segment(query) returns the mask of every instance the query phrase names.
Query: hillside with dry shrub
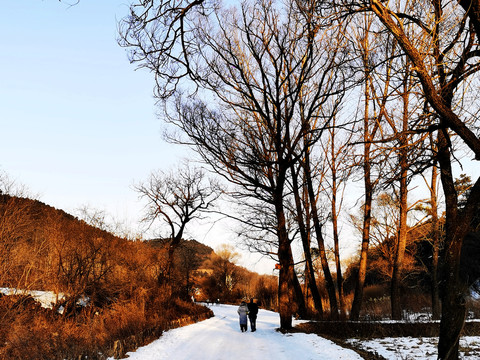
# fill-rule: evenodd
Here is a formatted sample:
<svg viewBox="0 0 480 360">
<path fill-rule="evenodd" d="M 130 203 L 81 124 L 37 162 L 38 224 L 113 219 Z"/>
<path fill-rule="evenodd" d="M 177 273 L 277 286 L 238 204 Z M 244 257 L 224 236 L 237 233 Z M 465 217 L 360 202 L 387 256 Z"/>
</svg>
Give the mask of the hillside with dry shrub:
<svg viewBox="0 0 480 360">
<path fill-rule="evenodd" d="M 210 294 L 205 286 L 218 269 L 206 268 L 215 254 L 212 249 L 195 241 L 182 241 L 182 245 L 176 255 L 176 272 L 171 282 L 167 284 L 161 282 L 167 255 L 161 240 L 151 241 L 130 241 L 94 227 L 66 213 L 35 200 L 0 194 L 0 287 L 21 290 L 37 290 L 53 292 L 57 297 L 50 307 L 43 307 L 26 293 L 0 297 L 0 359 L 77 359 L 82 356 L 91 359 L 122 355 L 128 350 L 144 344 L 161 335 L 162 331 L 212 316 L 209 309 L 195 304 L 192 300 L 195 294 Z M 255 277 L 261 277 L 243 269 L 241 290 L 235 285 L 235 295 L 228 299 L 234 302 L 236 296 L 241 297 L 255 294 L 246 290 Z M 232 263 L 229 268 L 241 269 Z M 272 294 L 276 291 L 272 285 Z"/>
</svg>

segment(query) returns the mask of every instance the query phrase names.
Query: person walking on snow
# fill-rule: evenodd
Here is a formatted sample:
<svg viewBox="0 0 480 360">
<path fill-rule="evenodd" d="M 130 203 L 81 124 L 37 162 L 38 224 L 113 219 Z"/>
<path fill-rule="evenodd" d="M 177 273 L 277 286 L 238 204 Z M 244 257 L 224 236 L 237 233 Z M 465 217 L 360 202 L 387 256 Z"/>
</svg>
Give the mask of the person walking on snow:
<svg viewBox="0 0 480 360">
<path fill-rule="evenodd" d="M 258 312 L 258 308 L 257 299 L 254 299 L 252 298 L 247 306 L 248 308 L 248 316 L 250 321 L 251 329 L 252 332 L 256 331 L 256 320 Z"/>
<path fill-rule="evenodd" d="M 242 332 L 246 332 L 248 330 L 247 327 L 247 322 L 248 308 L 246 303 L 244 302 L 246 301 L 242 301 L 237 311 L 239 315 L 240 328 Z"/>
</svg>

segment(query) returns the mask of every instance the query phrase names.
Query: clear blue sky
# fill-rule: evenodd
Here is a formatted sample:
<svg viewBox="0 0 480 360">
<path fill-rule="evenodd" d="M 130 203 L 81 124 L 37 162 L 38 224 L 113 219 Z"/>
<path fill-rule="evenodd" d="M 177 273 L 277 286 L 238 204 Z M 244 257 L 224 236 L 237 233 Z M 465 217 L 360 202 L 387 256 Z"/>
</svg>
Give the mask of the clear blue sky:
<svg viewBox="0 0 480 360">
<path fill-rule="evenodd" d="M 154 83 L 153 75 L 144 70 L 135 70 L 135 66 L 128 62 L 126 51 L 117 44 L 117 22 L 128 13 L 128 0 L 82 0 L 75 6 L 56 0 L 8 0 L 3 2 L 0 14 L 0 42 L 1 46 L 0 67 L 0 170 L 25 186 L 43 202 L 73 214 L 84 205 L 104 211 L 135 229 L 143 207 L 131 185 L 146 179 L 153 169 L 166 169 L 185 157 L 185 149 L 165 143 L 162 139 L 162 122 L 156 116 L 155 100 L 152 95 Z M 195 231 L 186 234 L 213 247 L 230 242 L 228 228 L 217 224 L 211 230 L 211 224 L 194 224 Z M 256 267 L 257 256 L 253 258 L 244 253 L 242 263 L 261 272 L 271 272 L 273 265 L 269 261 L 264 269 Z"/>
<path fill-rule="evenodd" d="M 0 122 L 1 128 L 0 155 L 0 169 L 19 182 L 25 184 L 32 193 L 39 195 L 41 201 L 70 212 L 85 204 L 98 209 L 106 210 L 116 217 L 136 216 L 137 195 L 131 188 L 132 183 L 145 179 L 152 170 L 167 167 L 178 160 L 182 151 L 179 147 L 167 144 L 161 139 L 162 123 L 155 115 L 154 100 L 152 96 L 153 75 L 145 71 L 137 70 L 128 62 L 126 51 L 117 44 L 117 23 L 128 11 L 128 3 L 120 0 L 81 0 L 79 4 L 71 7 L 57 0 L 9 0 L 3 3 L 0 15 L 0 42 L 1 46 L 0 67 Z"/>
</svg>

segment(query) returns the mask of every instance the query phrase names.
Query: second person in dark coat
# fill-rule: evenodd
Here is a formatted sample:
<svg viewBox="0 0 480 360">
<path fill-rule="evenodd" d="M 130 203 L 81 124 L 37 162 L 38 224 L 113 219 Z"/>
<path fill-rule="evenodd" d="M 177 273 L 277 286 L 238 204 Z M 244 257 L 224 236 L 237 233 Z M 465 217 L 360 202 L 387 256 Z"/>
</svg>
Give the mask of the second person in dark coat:
<svg viewBox="0 0 480 360">
<path fill-rule="evenodd" d="M 258 307 L 257 300 L 252 298 L 248 304 L 248 316 L 250 321 L 251 329 L 252 332 L 256 331 L 256 322 L 258 311 Z"/>
</svg>

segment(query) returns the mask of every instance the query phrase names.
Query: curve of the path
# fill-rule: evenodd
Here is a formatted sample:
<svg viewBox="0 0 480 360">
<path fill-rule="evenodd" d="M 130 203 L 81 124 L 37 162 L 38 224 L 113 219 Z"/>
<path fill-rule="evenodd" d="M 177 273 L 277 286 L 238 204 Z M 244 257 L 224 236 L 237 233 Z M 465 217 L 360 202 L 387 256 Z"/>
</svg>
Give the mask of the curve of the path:
<svg viewBox="0 0 480 360">
<path fill-rule="evenodd" d="M 358 354 L 351 350 L 343 348 L 328 340 L 313 334 L 305 334 L 301 333 L 285 334 L 275 331 L 279 323 L 279 317 L 277 313 L 264 310 L 259 310 L 256 333 L 248 331 L 243 334 L 240 330 L 236 306 L 226 305 L 214 305 L 210 307 L 215 314 L 213 318 L 191 325 L 165 332 L 160 338 L 148 345 L 127 354 L 129 360 L 179 360 L 183 359 L 194 360 L 316 360 L 357 360 L 362 359 Z"/>
</svg>

